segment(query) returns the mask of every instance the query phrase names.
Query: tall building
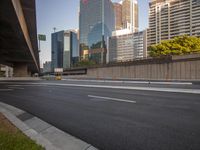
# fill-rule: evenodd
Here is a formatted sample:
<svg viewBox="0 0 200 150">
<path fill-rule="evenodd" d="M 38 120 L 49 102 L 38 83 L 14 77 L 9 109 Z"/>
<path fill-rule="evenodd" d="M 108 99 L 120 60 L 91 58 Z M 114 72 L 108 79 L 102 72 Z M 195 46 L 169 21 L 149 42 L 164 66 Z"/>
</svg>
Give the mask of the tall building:
<svg viewBox="0 0 200 150">
<path fill-rule="evenodd" d="M 121 30 L 123 26 L 122 25 L 122 4 L 118 3 L 113 3 L 115 15 L 115 30 Z"/>
<path fill-rule="evenodd" d="M 78 41 L 76 32 L 72 30 L 67 30 L 69 31 L 61 31 L 54 33 L 52 33 L 52 70 L 54 70 L 56 68 L 60 68 L 67 69 L 73 66 L 74 62 L 75 64 L 79 57 L 79 52 Z"/>
<path fill-rule="evenodd" d="M 148 41 L 148 45 L 156 44 L 162 42 L 160 41 L 165 40 L 173 38 L 173 37 L 186 34 L 187 35 L 191 35 L 200 36 L 200 0 L 151 0 L 150 4 L 149 5 L 150 8 L 149 13 L 149 22 Z"/>
<path fill-rule="evenodd" d="M 135 59 L 139 59 L 143 58 L 147 56 L 147 35 L 146 30 L 144 31 L 127 34 L 122 35 L 120 34 L 109 38 L 108 58 L 108 62 L 113 62 L 126 61 L 130 61 Z"/>
<path fill-rule="evenodd" d="M 89 59 L 94 61 L 97 63 L 105 63 L 106 61 L 106 54 L 107 52 L 106 47 L 106 42 L 108 37 L 112 35 L 112 31 L 114 31 L 115 23 L 114 12 L 113 5 L 111 1 L 112 0 L 80 0 L 80 10 L 79 19 L 80 39 L 80 48 L 81 58 L 84 59 Z"/>
<path fill-rule="evenodd" d="M 52 33 L 51 37 L 52 51 L 52 56 L 51 54 L 52 60 L 51 58 L 52 62 L 52 71 L 56 68 L 63 68 L 63 59 L 64 43 L 64 31 L 58 31 L 60 32 Z"/>
<path fill-rule="evenodd" d="M 138 30 L 139 25 L 138 20 L 138 5 L 137 0 L 123 0 L 122 3 L 122 22 L 123 28 L 127 28 L 131 30 L 131 32 L 137 32 Z"/>
<path fill-rule="evenodd" d="M 43 73 L 48 73 L 52 72 L 51 67 L 51 61 L 46 61 L 43 65 Z"/>
<path fill-rule="evenodd" d="M 64 45 L 63 62 L 63 68 L 65 69 L 70 68 L 78 61 L 79 57 L 79 53 L 78 42 L 77 33 L 73 31 L 72 31 L 69 30 L 64 32 Z"/>
</svg>

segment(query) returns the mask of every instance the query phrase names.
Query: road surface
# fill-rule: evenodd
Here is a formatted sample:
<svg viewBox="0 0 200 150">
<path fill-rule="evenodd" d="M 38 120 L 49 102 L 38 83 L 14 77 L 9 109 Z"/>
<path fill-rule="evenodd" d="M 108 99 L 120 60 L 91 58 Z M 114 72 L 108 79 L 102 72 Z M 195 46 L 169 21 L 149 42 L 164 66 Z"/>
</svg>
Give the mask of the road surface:
<svg viewBox="0 0 200 150">
<path fill-rule="evenodd" d="M 160 84 L 156 83 L 134 82 L 130 83 L 112 82 L 105 82 L 69 80 L 63 81 L 12 81 L 8 82 L 0 81 L 0 101 L 15 106 L 28 112 L 40 118 L 49 123 L 70 134 L 85 141 L 102 150 L 199 150 L 200 146 L 200 85 L 193 85 L 189 83 L 174 84 L 164 83 Z"/>
</svg>

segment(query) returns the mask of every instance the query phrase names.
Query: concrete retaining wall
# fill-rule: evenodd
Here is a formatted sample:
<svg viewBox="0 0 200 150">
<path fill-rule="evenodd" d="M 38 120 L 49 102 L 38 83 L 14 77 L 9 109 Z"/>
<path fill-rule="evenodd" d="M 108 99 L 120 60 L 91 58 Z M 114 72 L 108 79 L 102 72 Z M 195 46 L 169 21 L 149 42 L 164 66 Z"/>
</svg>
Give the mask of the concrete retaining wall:
<svg viewBox="0 0 200 150">
<path fill-rule="evenodd" d="M 104 66 L 98 67 L 88 68 L 87 73 L 87 77 L 90 78 L 100 78 L 121 79 L 131 79 L 152 80 L 200 80 L 200 54 L 195 54 L 195 55 L 173 56 L 174 57 L 163 58 L 153 59 L 139 60 L 132 62 L 116 64 L 111 64 Z"/>
</svg>

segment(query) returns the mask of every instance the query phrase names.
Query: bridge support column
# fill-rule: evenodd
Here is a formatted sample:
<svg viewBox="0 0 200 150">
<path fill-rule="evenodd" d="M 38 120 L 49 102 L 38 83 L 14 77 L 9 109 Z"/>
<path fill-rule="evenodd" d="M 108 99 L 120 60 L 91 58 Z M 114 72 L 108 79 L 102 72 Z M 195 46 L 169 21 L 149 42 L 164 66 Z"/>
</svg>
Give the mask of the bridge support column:
<svg viewBox="0 0 200 150">
<path fill-rule="evenodd" d="M 25 63 L 15 63 L 13 67 L 13 76 L 16 77 L 30 77 L 31 75 L 29 71 L 28 70 L 28 65 Z"/>
</svg>

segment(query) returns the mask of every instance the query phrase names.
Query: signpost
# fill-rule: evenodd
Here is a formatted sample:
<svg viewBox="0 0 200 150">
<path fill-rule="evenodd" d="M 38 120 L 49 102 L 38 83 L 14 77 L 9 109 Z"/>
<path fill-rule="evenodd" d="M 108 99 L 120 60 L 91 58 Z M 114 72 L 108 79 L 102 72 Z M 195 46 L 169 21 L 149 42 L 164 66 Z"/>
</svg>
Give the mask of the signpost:
<svg viewBox="0 0 200 150">
<path fill-rule="evenodd" d="M 38 37 L 40 41 L 46 41 L 46 35 L 39 34 Z"/>
<path fill-rule="evenodd" d="M 39 44 L 39 52 L 41 50 L 40 47 L 40 41 L 46 41 L 46 35 L 39 34 L 38 36 Z"/>
</svg>

